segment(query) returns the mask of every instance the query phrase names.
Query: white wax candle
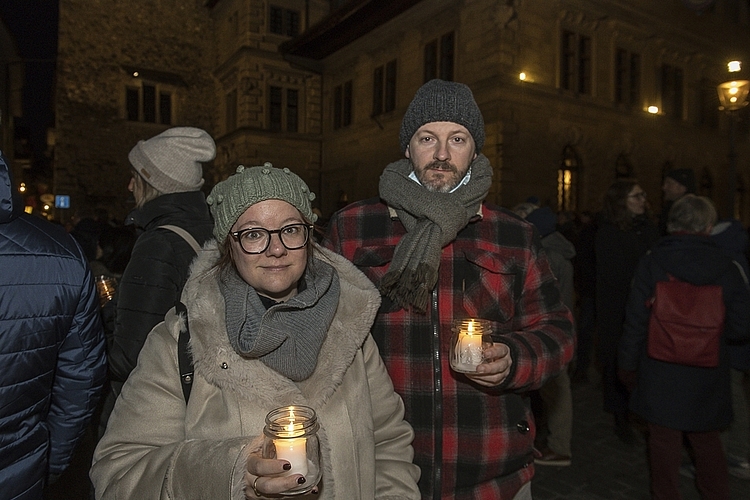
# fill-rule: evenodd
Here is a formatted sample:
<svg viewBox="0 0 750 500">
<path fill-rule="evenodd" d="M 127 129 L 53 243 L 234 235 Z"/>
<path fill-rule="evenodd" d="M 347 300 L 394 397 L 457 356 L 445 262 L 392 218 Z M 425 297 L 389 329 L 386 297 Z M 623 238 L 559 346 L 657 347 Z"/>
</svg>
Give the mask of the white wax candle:
<svg viewBox="0 0 750 500">
<path fill-rule="evenodd" d="M 308 472 L 308 468 L 306 448 L 306 438 L 300 437 L 305 433 L 302 429 L 302 424 L 295 424 L 294 408 L 290 408 L 289 423 L 285 426 L 286 432 L 282 432 L 279 439 L 274 439 L 274 444 L 276 448 L 277 458 L 287 460 L 291 465 L 291 469 L 283 475 L 301 474 L 305 477 Z"/>
<path fill-rule="evenodd" d="M 461 322 L 453 350 L 453 358 L 452 366 L 455 370 L 463 372 L 475 372 L 477 367 L 483 360 L 483 350 L 482 340 L 483 328 L 481 323 L 472 319 L 465 322 Z"/>
<path fill-rule="evenodd" d="M 306 448 L 306 437 L 298 438 L 274 439 L 274 444 L 276 448 L 277 458 L 287 460 L 291 465 L 291 469 L 283 475 L 301 474 L 305 477 L 308 473 L 308 466 Z"/>
<path fill-rule="evenodd" d="M 482 363 L 482 336 L 469 333 L 461 333 L 459 339 L 459 360 L 462 365 L 470 365 L 474 367 Z"/>
</svg>

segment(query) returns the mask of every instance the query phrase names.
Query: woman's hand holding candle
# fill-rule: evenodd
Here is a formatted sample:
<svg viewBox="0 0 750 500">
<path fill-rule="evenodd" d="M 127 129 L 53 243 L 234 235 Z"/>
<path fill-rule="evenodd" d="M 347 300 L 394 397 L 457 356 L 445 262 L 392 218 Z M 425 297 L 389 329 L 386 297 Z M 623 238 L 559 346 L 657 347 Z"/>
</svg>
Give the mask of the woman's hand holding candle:
<svg viewBox="0 0 750 500">
<path fill-rule="evenodd" d="M 298 487 L 305 482 L 305 476 L 291 472 L 292 467 L 288 460 L 282 459 L 272 459 L 262 458 L 261 453 L 257 452 L 250 455 L 247 460 L 244 477 L 245 485 L 245 498 L 250 499 L 261 498 L 266 495 L 277 496 Z M 312 491 L 317 492 L 317 485 Z"/>
</svg>

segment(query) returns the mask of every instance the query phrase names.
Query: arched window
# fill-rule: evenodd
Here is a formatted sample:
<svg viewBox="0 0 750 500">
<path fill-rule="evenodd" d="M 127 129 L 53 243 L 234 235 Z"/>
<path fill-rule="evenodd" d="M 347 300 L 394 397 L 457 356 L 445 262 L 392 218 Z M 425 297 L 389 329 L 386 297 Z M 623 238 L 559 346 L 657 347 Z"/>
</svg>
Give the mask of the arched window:
<svg viewBox="0 0 750 500">
<path fill-rule="evenodd" d="M 575 211 L 577 204 L 577 186 L 579 175 L 579 170 L 581 162 L 578 154 L 573 146 L 568 144 L 564 147 L 558 172 L 557 203 L 557 211 L 570 210 Z"/>
</svg>

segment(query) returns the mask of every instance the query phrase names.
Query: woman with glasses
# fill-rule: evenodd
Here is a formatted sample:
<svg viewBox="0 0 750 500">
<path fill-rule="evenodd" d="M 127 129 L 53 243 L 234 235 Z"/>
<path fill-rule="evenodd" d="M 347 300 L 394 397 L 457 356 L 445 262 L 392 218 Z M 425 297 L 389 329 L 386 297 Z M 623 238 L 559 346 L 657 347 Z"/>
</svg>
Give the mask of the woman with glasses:
<svg viewBox="0 0 750 500">
<path fill-rule="evenodd" d="M 416 483 L 420 470 L 411 463 L 413 430 L 403 419 L 403 403 L 394 390 L 369 330 L 380 303 L 380 295 L 372 283 L 346 259 L 315 244 L 311 235 L 315 218 L 310 203 L 314 197 L 303 180 L 287 169 L 277 169 L 268 163 L 258 167 L 238 167 L 236 174 L 216 185 L 207 200 L 213 217 L 216 242 L 208 243 L 193 265 L 181 299 L 186 308 L 186 316 L 172 309 L 148 337 L 137 367 L 123 388 L 106 432 L 96 450 L 91 473 L 98 498 L 248 499 L 287 496 L 307 482 L 307 476 L 295 473 L 289 460 L 262 458 L 264 420 L 271 410 L 290 405 L 312 407 L 318 418 L 322 478 L 310 492 L 311 498 L 382 499 L 420 499 Z M 189 330 L 194 372 L 189 399 L 183 395 L 178 360 L 179 331 Z"/>
<path fill-rule="evenodd" d="M 655 243 L 659 236 L 657 227 L 652 219 L 645 192 L 635 179 L 618 179 L 609 187 L 604 196 L 602 216 L 595 241 L 596 275 L 596 296 L 598 339 L 598 359 L 602 368 L 602 381 L 604 401 L 604 410 L 614 415 L 615 432 L 619 439 L 628 444 L 634 443 L 635 436 L 628 417 L 628 390 L 617 377 L 617 347 L 623 332 L 626 306 L 632 280 L 639 258 Z"/>
</svg>

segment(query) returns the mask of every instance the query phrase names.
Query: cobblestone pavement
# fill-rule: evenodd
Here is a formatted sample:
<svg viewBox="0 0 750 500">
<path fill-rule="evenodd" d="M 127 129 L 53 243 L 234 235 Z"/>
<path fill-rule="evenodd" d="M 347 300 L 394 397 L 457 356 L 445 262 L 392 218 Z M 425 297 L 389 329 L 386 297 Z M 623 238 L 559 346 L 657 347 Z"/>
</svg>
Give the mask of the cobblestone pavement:
<svg viewBox="0 0 750 500">
<path fill-rule="evenodd" d="M 649 500 L 649 480 L 646 456 L 646 444 L 643 433 L 639 431 L 635 446 L 624 445 L 614 434 L 612 417 L 602 410 L 602 397 L 600 385 L 590 382 L 573 385 L 574 420 L 572 448 L 572 465 L 568 467 L 536 466 L 536 475 L 532 482 L 533 500 Z M 730 477 L 731 500 L 750 500 L 750 480 L 746 480 Z M 701 500 L 692 480 L 681 476 L 680 483 L 683 500 Z"/>
</svg>

